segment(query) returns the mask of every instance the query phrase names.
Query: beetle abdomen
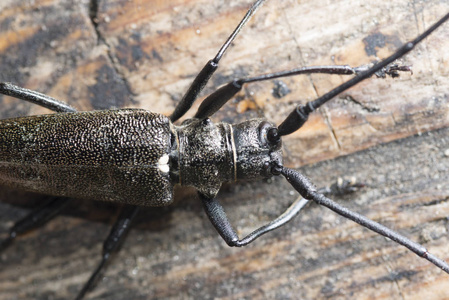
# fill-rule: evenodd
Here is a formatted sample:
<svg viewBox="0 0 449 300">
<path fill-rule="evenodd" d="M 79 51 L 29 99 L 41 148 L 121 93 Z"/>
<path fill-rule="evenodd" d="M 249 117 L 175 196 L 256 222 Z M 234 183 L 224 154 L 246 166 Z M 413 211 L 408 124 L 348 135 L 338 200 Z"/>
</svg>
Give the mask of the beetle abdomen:
<svg viewBox="0 0 449 300">
<path fill-rule="evenodd" d="M 150 206 L 161 206 L 170 204 L 173 196 L 173 186 L 169 177 L 168 156 L 172 147 L 172 126 L 168 118 L 162 115 L 142 110 L 116 110 L 55 114 L 3 120 L 0 121 L 0 179 L 3 184 L 28 190 L 53 195 L 114 201 L 130 204 Z"/>
</svg>

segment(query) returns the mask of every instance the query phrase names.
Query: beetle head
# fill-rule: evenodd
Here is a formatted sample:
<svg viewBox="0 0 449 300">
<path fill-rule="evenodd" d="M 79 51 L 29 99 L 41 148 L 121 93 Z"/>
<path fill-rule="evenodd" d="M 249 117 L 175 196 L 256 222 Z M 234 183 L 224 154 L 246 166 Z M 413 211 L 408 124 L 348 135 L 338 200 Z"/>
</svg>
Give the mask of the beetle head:
<svg viewBox="0 0 449 300">
<path fill-rule="evenodd" d="M 237 179 L 246 179 L 267 178 L 273 176 L 272 168 L 282 164 L 282 143 L 280 139 L 275 140 L 268 138 L 270 131 L 277 130 L 275 125 L 263 119 L 254 119 L 233 125 L 234 137 L 236 152 L 236 157 Z"/>
</svg>

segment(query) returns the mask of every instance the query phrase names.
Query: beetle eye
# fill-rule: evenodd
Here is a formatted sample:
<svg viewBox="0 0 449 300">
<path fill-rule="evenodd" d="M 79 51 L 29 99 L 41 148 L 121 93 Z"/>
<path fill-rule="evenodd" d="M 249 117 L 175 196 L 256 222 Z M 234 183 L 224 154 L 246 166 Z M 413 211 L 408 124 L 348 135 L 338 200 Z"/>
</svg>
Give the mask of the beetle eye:
<svg viewBox="0 0 449 300">
<path fill-rule="evenodd" d="M 266 121 L 264 121 L 260 123 L 259 128 L 259 139 L 262 145 L 279 148 L 280 144 L 280 138 L 278 134 L 278 129 L 275 127 L 270 123 Z"/>
<path fill-rule="evenodd" d="M 267 133 L 267 139 L 270 144 L 275 145 L 279 144 L 280 142 L 280 138 L 279 131 L 277 128 L 273 127 L 274 128 L 270 128 Z"/>
</svg>

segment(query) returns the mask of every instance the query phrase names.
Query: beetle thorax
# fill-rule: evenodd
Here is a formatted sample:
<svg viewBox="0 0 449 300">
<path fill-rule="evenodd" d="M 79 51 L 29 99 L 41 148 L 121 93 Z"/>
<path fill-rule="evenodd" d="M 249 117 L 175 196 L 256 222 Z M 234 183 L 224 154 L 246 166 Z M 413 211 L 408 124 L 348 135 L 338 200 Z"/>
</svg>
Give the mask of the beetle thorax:
<svg viewBox="0 0 449 300">
<path fill-rule="evenodd" d="M 266 141 L 267 130 L 275 126 L 261 119 L 255 119 L 234 125 L 224 123 L 214 124 L 208 119 L 201 121 L 192 118 L 176 129 L 178 149 L 178 157 L 179 183 L 183 185 L 194 186 L 198 191 L 211 198 L 215 197 L 223 182 L 234 181 L 241 179 L 253 179 L 271 177 L 271 166 L 282 163 L 280 143 L 274 147 L 269 145 Z"/>
</svg>

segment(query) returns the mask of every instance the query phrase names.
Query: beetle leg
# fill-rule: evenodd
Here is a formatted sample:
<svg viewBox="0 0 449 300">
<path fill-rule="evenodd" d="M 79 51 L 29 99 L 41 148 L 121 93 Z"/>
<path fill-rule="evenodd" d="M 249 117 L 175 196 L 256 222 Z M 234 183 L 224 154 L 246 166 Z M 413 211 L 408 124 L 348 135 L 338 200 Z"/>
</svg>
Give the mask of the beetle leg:
<svg viewBox="0 0 449 300">
<path fill-rule="evenodd" d="M 101 261 L 81 290 L 75 299 L 82 299 L 85 295 L 95 283 L 101 271 L 105 266 L 112 254 L 116 251 L 118 247 L 121 243 L 129 230 L 132 221 L 139 211 L 139 207 L 137 206 L 125 205 L 122 210 L 120 214 L 113 226 L 108 236 L 103 244 L 102 257 Z"/>
<path fill-rule="evenodd" d="M 214 198 L 209 198 L 199 192 L 199 195 L 203 203 L 204 208 L 207 215 L 213 225 L 221 236 L 229 246 L 237 246 L 239 239 L 237 234 L 230 223 L 224 210 L 220 203 Z"/>
<path fill-rule="evenodd" d="M 59 213 L 71 200 L 67 198 L 55 197 L 51 197 L 48 202 L 34 210 L 23 218 L 16 222 L 10 229 L 8 233 L 8 237 L 0 242 L 0 251 L 4 250 L 16 237 L 24 233 L 39 227 L 51 219 Z"/>
<path fill-rule="evenodd" d="M 30 102 L 57 112 L 76 112 L 77 110 L 69 105 L 47 95 L 34 91 L 16 86 L 10 83 L 0 83 L 0 94 L 2 94 L 13 97 Z"/>
<path fill-rule="evenodd" d="M 300 197 L 282 214 L 279 217 L 265 225 L 260 227 L 242 239 L 240 239 L 231 225 L 221 204 L 215 199 L 211 199 L 206 197 L 200 193 L 200 197 L 203 203 L 206 212 L 211 222 L 221 236 L 229 246 L 234 246 L 238 247 L 245 246 L 264 234 L 280 227 L 284 225 L 295 217 L 299 212 L 309 201 L 301 197 Z"/>
</svg>

